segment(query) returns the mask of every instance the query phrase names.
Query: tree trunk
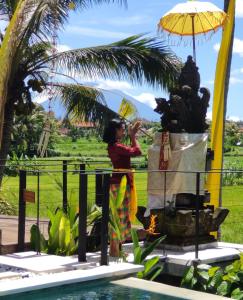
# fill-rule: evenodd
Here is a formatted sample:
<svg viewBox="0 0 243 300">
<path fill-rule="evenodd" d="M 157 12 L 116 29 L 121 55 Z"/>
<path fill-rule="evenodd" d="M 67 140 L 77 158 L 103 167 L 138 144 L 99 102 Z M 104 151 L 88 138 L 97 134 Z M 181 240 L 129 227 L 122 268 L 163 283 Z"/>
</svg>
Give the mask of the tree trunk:
<svg viewBox="0 0 243 300">
<path fill-rule="evenodd" d="M 8 153 L 10 148 L 11 142 L 11 135 L 13 126 L 14 114 L 14 106 L 13 101 L 8 101 L 5 107 L 4 121 L 3 128 L 3 135 L 1 144 L 0 155 L 0 188 L 1 186 L 4 172 Z"/>
<path fill-rule="evenodd" d="M 27 10 L 31 0 L 22 0 L 17 2 L 17 6 L 13 15 L 7 27 L 0 49 L 0 146 L 4 145 L 3 144 L 4 134 L 4 117 L 6 116 L 5 109 L 6 103 L 8 99 L 8 94 L 9 92 L 8 88 L 10 85 L 10 78 L 14 76 L 13 71 L 14 60 L 18 47 L 20 41 L 26 27 L 25 24 L 27 15 L 25 13 Z"/>
</svg>

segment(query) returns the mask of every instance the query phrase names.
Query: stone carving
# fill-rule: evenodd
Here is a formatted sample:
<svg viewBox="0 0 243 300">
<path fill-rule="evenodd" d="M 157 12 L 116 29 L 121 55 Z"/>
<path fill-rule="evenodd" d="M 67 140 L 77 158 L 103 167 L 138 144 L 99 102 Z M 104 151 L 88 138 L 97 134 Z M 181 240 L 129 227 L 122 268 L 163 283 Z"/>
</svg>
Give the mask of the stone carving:
<svg viewBox="0 0 243 300">
<path fill-rule="evenodd" d="M 161 120 L 161 124 L 163 131 L 168 131 L 172 133 L 179 133 L 183 132 L 192 133 L 203 133 L 208 128 L 208 124 L 206 122 L 206 115 L 210 97 L 210 91 L 204 87 L 200 88 L 200 76 L 198 69 L 193 61 L 191 56 L 188 56 L 187 62 L 185 63 L 178 81 L 178 87 L 170 92 L 170 97 L 168 101 L 164 98 L 156 98 L 157 108 L 156 106 L 155 111 L 162 115 Z M 197 95 L 199 91 L 202 95 L 201 96 Z"/>
<path fill-rule="evenodd" d="M 157 216 L 156 223 L 155 232 L 167 235 L 166 244 L 171 245 L 175 245 L 179 248 L 185 246 L 194 245 L 195 241 L 196 229 L 196 220 L 194 210 L 185 207 L 180 209 L 166 207 L 161 209 L 152 209 L 149 214 Z M 209 205 L 208 207 L 201 207 L 199 211 L 199 235 L 198 237 L 199 243 L 203 243 L 214 242 L 215 240 L 214 236 L 210 235 L 210 232 L 217 231 L 220 225 L 225 219 L 229 212 L 229 210 L 225 208 L 218 208 L 214 211 Z M 143 206 L 138 208 L 137 216 L 138 220 L 143 224 L 145 229 L 149 228 L 150 221 L 150 217 L 144 217 L 144 210 Z"/>
</svg>

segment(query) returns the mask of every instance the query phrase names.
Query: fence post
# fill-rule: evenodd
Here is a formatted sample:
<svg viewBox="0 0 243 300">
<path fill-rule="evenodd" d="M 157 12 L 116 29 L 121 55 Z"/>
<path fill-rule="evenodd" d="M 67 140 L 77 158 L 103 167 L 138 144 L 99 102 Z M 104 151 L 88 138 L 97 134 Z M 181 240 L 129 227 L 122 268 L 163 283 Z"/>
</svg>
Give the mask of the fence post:
<svg viewBox="0 0 243 300">
<path fill-rule="evenodd" d="M 24 198 L 24 191 L 26 188 L 26 171 L 24 170 L 20 170 L 19 175 L 19 206 L 18 225 L 18 251 L 24 251 L 25 243 L 25 226 L 26 208 L 26 204 Z"/>
<path fill-rule="evenodd" d="M 195 259 L 198 260 L 199 244 L 199 208 L 200 190 L 200 172 L 197 172 L 196 175 L 196 210 L 195 219 L 196 217 L 195 224 L 195 234 L 196 232 L 195 241 Z"/>
<path fill-rule="evenodd" d="M 67 160 L 64 160 L 63 163 L 63 208 L 64 212 L 67 212 Z"/>
<path fill-rule="evenodd" d="M 96 188 L 95 195 L 95 202 L 97 206 L 102 206 L 103 190 L 103 179 L 102 170 L 98 169 L 94 170 L 96 171 L 95 180 L 96 183 L 95 188 Z"/>
<path fill-rule="evenodd" d="M 81 262 L 86 262 L 86 248 L 87 220 L 87 191 L 88 179 L 87 174 L 86 174 L 84 169 L 85 165 L 80 165 L 79 182 L 79 227 L 78 248 L 78 261 Z"/>
<path fill-rule="evenodd" d="M 40 173 L 38 170 L 37 177 L 37 221 L 38 235 L 37 240 L 38 238 L 37 243 L 37 254 L 40 254 L 41 249 L 40 244 Z"/>
<path fill-rule="evenodd" d="M 102 211 L 101 231 L 101 265 L 108 265 L 108 253 L 107 255 L 108 249 L 108 231 L 109 211 L 109 200 L 110 180 L 110 174 L 104 174 L 103 183 L 103 192 Z"/>
</svg>

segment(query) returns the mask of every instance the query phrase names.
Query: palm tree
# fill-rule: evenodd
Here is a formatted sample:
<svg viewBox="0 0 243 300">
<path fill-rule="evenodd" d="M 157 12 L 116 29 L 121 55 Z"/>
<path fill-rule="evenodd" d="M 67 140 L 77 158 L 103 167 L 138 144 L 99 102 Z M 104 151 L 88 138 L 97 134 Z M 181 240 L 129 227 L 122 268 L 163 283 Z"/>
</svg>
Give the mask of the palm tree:
<svg viewBox="0 0 243 300">
<path fill-rule="evenodd" d="M 108 116 L 113 116 L 114 112 L 108 109 L 101 91 L 91 87 L 79 84 L 74 80 L 72 84 L 56 82 L 50 82 L 49 74 L 54 63 L 56 74 L 67 76 L 71 73 L 92 78 L 99 76 L 104 78 L 123 79 L 128 79 L 132 82 L 141 84 L 145 83 L 167 89 L 174 83 L 179 73 L 180 61 L 163 43 L 153 38 L 147 38 L 141 35 L 133 36 L 119 42 L 103 46 L 73 50 L 54 54 L 50 51 L 52 46 L 48 40 L 53 29 L 64 24 L 68 16 L 68 11 L 71 3 L 75 4 L 76 9 L 85 7 L 93 3 L 112 2 L 126 3 L 121 0 L 78 0 L 74 1 L 68 0 L 14 0 L 10 1 L 0 1 L 0 13 L 8 17 L 10 21 L 9 25 L 3 37 L 3 41 L 0 50 L 0 58 L 4 51 L 9 32 L 9 26 L 13 27 L 11 23 L 21 2 L 28 7 L 27 17 L 23 12 L 27 10 L 22 9 L 22 17 L 18 23 L 23 25 L 18 31 L 18 40 L 15 39 L 13 45 L 14 49 L 8 62 L 11 61 L 5 77 L 1 70 L 1 61 L 0 65 L 0 113 L 5 117 L 1 119 L 0 138 L 1 149 L 0 154 L 1 164 L 4 166 L 10 144 L 14 116 L 16 112 L 26 114 L 31 113 L 32 105 L 32 91 L 42 92 L 47 91 L 51 87 L 56 96 L 60 95 L 69 113 L 75 114 L 86 120 L 97 122 L 101 125 Z M 4 80 L 7 87 L 5 92 L 1 93 Z"/>
</svg>

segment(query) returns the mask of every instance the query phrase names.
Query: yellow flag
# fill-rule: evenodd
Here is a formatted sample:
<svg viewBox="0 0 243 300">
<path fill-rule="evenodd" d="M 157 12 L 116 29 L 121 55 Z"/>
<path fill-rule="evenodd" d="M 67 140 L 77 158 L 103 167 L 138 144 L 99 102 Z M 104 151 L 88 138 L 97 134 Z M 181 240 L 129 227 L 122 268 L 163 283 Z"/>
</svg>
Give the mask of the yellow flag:
<svg viewBox="0 0 243 300">
<path fill-rule="evenodd" d="M 121 117 L 127 119 L 131 118 L 135 116 L 137 112 L 137 110 L 134 104 L 130 101 L 125 98 L 123 98 L 121 104 L 119 108 L 118 113 L 120 116 Z"/>
<path fill-rule="evenodd" d="M 218 208 L 219 204 L 220 197 L 221 179 L 221 173 L 213 173 L 214 170 L 219 171 L 222 169 L 223 147 L 224 113 L 224 109 L 225 81 L 227 69 L 229 52 L 230 43 L 232 35 L 235 15 L 235 0 L 230 0 L 228 11 L 228 19 L 225 26 L 222 37 L 221 46 L 219 51 L 215 77 L 214 92 L 213 108 L 212 119 L 211 142 L 211 147 L 214 152 L 214 159 L 212 162 L 212 173 L 208 174 L 207 184 L 207 188 L 211 194 L 211 204 Z"/>
</svg>

